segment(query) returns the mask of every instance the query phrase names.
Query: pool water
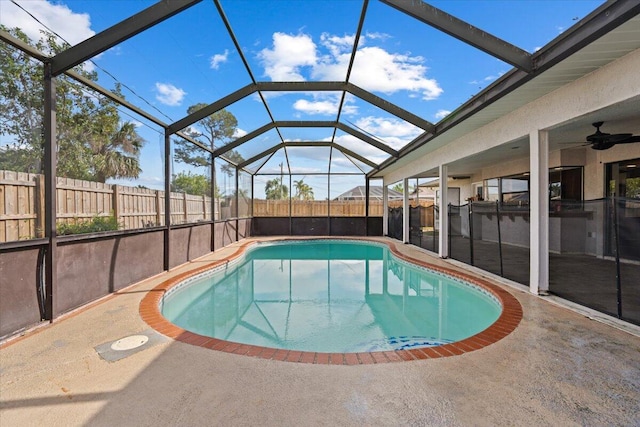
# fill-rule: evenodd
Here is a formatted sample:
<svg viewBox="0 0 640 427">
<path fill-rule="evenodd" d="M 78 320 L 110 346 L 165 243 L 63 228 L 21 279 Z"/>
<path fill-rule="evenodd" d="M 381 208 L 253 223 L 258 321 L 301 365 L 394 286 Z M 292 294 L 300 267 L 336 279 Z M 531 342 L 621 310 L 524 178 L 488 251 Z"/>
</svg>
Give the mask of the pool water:
<svg viewBox="0 0 640 427">
<path fill-rule="evenodd" d="M 171 289 L 161 303 L 162 314 L 171 322 L 194 333 L 239 343 L 293 350 L 321 352 L 363 352 L 396 350 L 439 345 L 464 339 L 486 329 L 500 316 L 501 306 L 495 297 L 481 288 L 443 274 L 402 261 L 391 254 L 386 245 L 355 241 L 316 240 L 296 242 L 261 243 L 233 263 L 190 279 Z"/>
</svg>

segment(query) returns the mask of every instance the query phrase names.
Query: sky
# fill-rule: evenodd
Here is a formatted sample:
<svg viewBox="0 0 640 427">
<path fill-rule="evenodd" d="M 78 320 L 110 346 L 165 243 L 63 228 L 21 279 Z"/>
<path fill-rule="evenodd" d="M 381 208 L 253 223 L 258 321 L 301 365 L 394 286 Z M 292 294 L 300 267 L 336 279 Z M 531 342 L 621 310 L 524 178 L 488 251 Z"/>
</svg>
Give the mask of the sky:
<svg viewBox="0 0 640 427">
<path fill-rule="evenodd" d="M 98 72 L 98 83 L 109 90 L 120 82 L 127 100 L 169 124 L 186 116 L 188 107 L 198 103 L 209 104 L 255 81 L 344 81 L 363 4 L 358 0 L 220 0 L 220 4 L 248 63 L 250 75 L 212 0 L 206 0 L 104 52 L 82 66 Z M 350 82 L 434 124 L 511 69 L 510 65 L 377 1 L 371 0 L 368 5 Z M 604 2 L 585 0 L 543 0 L 479 1 L 451 0 L 429 2 L 434 6 L 531 53 L 542 47 Z M 35 40 L 43 24 L 73 46 L 154 4 L 153 0 L 104 0 L 0 0 L 0 24 L 20 28 Z M 333 92 L 262 93 L 269 111 L 256 93 L 226 108 L 238 118 L 237 138 L 270 122 L 269 112 L 276 120 L 336 121 L 342 93 Z M 280 149 L 263 165 L 263 160 L 247 166 L 250 171 L 265 174 L 291 171 L 294 180 L 303 179 L 316 189 L 316 198 L 325 198 L 327 177 L 315 174 L 369 172 L 370 166 L 327 147 Z M 345 97 L 340 121 L 398 150 L 422 133 L 421 129 L 351 95 Z M 122 119 L 135 122 L 146 143 L 140 159 L 143 172 L 134 184 L 163 189 L 163 129 L 122 108 Z M 340 130 L 333 141 L 377 163 L 387 158 L 388 154 Z M 330 141 L 334 135 L 331 128 L 282 128 L 281 135 L 285 141 Z M 247 160 L 282 140 L 274 129 L 244 144 L 236 149 Z M 361 176 L 332 176 L 330 198 L 354 186 L 365 184 Z M 185 165 L 173 162 L 174 172 L 189 170 Z M 6 134 L 0 144 L 11 139 Z M 260 190 L 256 183 L 256 198 Z"/>
</svg>

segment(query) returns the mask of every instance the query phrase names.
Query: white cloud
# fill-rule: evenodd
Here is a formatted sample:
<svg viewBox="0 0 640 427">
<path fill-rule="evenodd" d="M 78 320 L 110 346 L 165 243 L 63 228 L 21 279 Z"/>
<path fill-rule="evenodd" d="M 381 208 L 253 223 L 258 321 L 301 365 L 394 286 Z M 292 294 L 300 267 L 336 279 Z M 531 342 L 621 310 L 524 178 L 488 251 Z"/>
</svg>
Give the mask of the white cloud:
<svg viewBox="0 0 640 427">
<path fill-rule="evenodd" d="M 377 40 L 382 40 L 384 41 L 392 37 L 391 35 L 385 33 L 373 32 L 366 32 L 365 36 L 367 40 L 368 39 L 373 40 L 379 39 Z"/>
<path fill-rule="evenodd" d="M 422 93 L 423 100 L 430 100 L 439 97 L 443 91 L 435 79 L 426 78 L 427 67 L 423 65 L 424 59 L 421 57 L 390 53 L 378 47 L 366 47 L 359 50 L 356 59 L 356 63 L 353 69 L 351 79 L 354 83 L 370 91 L 378 91 L 389 94 L 402 90 Z"/>
<path fill-rule="evenodd" d="M 39 41 L 43 36 L 41 31 L 55 32 L 72 46 L 95 35 L 95 31 L 91 29 L 90 15 L 85 13 L 74 13 L 68 6 L 61 4 L 53 4 L 43 0 L 29 1 L 19 1 L 20 6 L 37 18 L 44 26 L 39 23 L 19 7 L 12 2 L 0 0 L 0 23 L 10 28 L 20 28 L 32 41 Z M 94 71 L 95 67 L 91 62 L 87 61 L 80 65 L 84 70 L 89 72 Z M 50 52 L 43 52 L 49 55 Z"/>
<path fill-rule="evenodd" d="M 434 117 L 437 119 L 441 119 L 445 117 L 451 113 L 451 111 L 447 110 L 438 110 Z"/>
<path fill-rule="evenodd" d="M 227 62 L 229 52 L 226 48 L 223 54 L 216 54 L 210 58 L 210 67 L 213 69 L 219 69 L 220 64 Z"/>
<path fill-rule="evenodd" d="M 375 137 L 394 149 L 399 149 L 418 136 L 424 131 L 408 122 L 394 118 L 386 118 L 369 116 L 357 120 L 355 124 L 358 128 Z"/>
<path fill-rule="evenodd" d="M 376 163 L 380 163 L 389 157 L 389 154 L 349 134 L 337 135 L 334 140 L 337 144 L 346 148 Z"/>
<path fill-rule="evenodd" d="M 299 99 L 294 102 L 293 108 L 299 112 L 310 115 L 324 115 L 326 116 L 337 115 L 343 93 L 329 92 L 312 93 L 313 100 L 305 99 Z M 356 102 L 357 98 L 349 94 L 344 99 L 342 110 L 342 114 L 347 115 L 354 115 L 358 113 L 358 107 L 354 103 Z"/>
<path fill-rule="evenodd" d="M 354 115 L 358 114 L 358 107 L 354 105 L 350 105 L 345 101 L 344 105 L 343 103 L 342 113 L 348 115 Z"/>
<path fill-rule="evenodd" d="M 304 81 L 308 77 L 323 81 L 341 81 L 345 78 L 353 47 L 354 37 L 350 35 L 340 36 L 323 33 L 320 38 L 320 43 L 327 53 L 320 54 L 317 45 L 310 36 L 305 34 L 293 35 L 273 33 L 273 48 L 263 49 L 258 56 L 264 67 L 264 74 L 272 80 L 283 81 Z M 352 82 L 367 90 L 391 94 L 401 91 L 407 91 L 411 94 L 420 94 L 425 101 L 437 98 L 443 91 L 435 79 L 431 79 L 426 76 L 427 68 L 423 57 L 388 52 L 380 47 L 372 47 L 359 47 L 351 77 Z M 384 34 L 372 33 L 361 37 L 361 46 L 365 44 L 367 37 L 372 40 L 386 38 Z"/>
<path fill-rule="evenodd" d="M 233 135 L 233 138 L 240 138 L 246 135 L 247 135 L 248 132 L 242 129 L 238 128 L 237 127 Z"/>
<path fill-rule="evenodd" d="M 343 54 L 351 54 L 355 40 L 355 35 L 347 35 L 340 37 L 335 35 L 331 35 L 327 33 L 323 33 L 321 36 L 321 41 L 322 45 L 326 47 L 330 52 L 333 57 L 337 57 Z"/>
<path fill-rule="evenodd" d="M 500 71 L 495 75 L 490 75 L 486 76 L 480 80 L 473 80 L 469 82 L 469 84 L 474 85 L 481 85 L 487 82 L 493 81 L 497 79 L 505 74 L 505 71 Z"/>
<path fill-rule="evenodd" d="M 50 3 L 47 1 L 40 0 L 36 1 L 20 1 L 19 5 L 33 15 L 45 25 L 57 33 L 72 45 L 76 44 L 96 34 L 91 28 L 90 16 L 85 13 L 74 13 L 67 5 Z M 1 1 L 0 10 L 0 23 L 10 28 L 20 27 L 30 39 L 35 41 L 41 38 L 40 30 L 45 28 L 12 2 L 6 1 Z"/>
<path fill-rule="evenodd" d="M 308 114 L 315 115 L 328 115 L 337 114 L 338 108 L 338 104 L 334 102 L 326 100 L 324 101 L 310 101 L 303 99 L 299 99 L 293 104 L 293 108 L 297 110 Z"/>
<path fill-rule="evenodd" d="M 157 93 L 156 95 L 156 99 L 163 104 L 170 106 L 179 106 L 181 103 L 186 93 L 183 89 L 178 88 L 171 84 L 161 83 L 157 82 L 155 85 Z"/>
<path fill-rule="evenodd" d="M 296 36 L 277 32 L 273 34 L 273 49 L 266 48 L 259 52 L 258 56 L 265 68 L 264 74 L 275 81 L 301 81 L 305 80 L 301 73 L 301 68 L 307 66 L 312 66 L 317 63 L 316 46 L 310 36 L 302 34 Z"/>
<path fill-rule="evenodd" d="M 406 137 L 412 139 L 419 135 L 423 132 L 420 128 L 408 122 L 395 118 L 387 118 L 368 116 L 359 119 L 356 124 L 359 128 L 363 129 L 372 134 L 384 139 L 388 137 Z"/>
</svg>

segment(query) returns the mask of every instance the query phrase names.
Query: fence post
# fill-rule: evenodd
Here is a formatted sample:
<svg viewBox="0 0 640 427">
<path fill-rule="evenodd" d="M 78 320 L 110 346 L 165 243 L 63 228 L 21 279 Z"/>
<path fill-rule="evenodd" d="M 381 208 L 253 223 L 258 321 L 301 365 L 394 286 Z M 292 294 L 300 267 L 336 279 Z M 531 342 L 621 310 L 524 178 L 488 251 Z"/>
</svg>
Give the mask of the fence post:
<svg viewBox="0 0 640 427">
<path fill-rule="evenodd" d="M 473 233 L 473 202 L 469 200 L 468 207 L 469 207 L 468 212 L 469 227 L 470 247 L 470 263 L 473 267 L 474 263 L 474 249 L 473 238 L 474 234 Z"/>
<path fill-rule="evenodd" d="M 432 214 L 433 242 L 433 252 L 436 252 L 436 243 L 438 239 L 439 241 L 439 211 L 438 207 L 434 204 L 433 206 L 432 204 Z M 436 228 L 436 214 L 438 217 L 438 228 Z"/>
<path fill-rule="evenodd" d="M 619 235 L 618 212 L 618 206 L 617 200 L 618 200 L 615 196 L 610 198 L 613 205 L 612 214 L 613 212 L 613 233 L 615 241 L 615 250 L 616 272 L 617 303 L 617 312 L 618 318 L 622 318 L 622 307 L 621 278 L 620 262 L 619 245 Z"/>
<path fill-rule="evenodd" d="M 36 224 L 35 223 L 36 235 L 37 238 L 41 238 L 45 237 L 45 190 L 44 175 L 38 174 L 35 178 L 35 194 Z"/>
<path fill-rule="evenodd" d="M 452 243 L 451 245 L 452 238 L 451 229 L 452 231 L 451 222 L 451 203 L 447 203 L 447 216 L 448 222 L 447 220 L 448 226 L 448 246 L 447 250 L 448 254 L 447 255 L 448 257 L 452 257 Z"/>
<path fill-rule="evenodd" d="M 501 236 L 500 217 L 499 200 L 496 200 L 497 227 L 498 235 L 499 254 L 500 262 L 500 276 L 504 277 L 503 268 L 503 256 L 501 242 Z"/>
<path fill-rule="evenodd" d="M 188 214 L 187 210 L 188 206 L 187 199 L 187 192 L 183 193 L 183 200 L 184 218 L 184 223 L 188 223 Z"/>
<path fill-rule="evenodd" d="M 206 197 L 203 193 L 202 198 L 203 216 L 203 221 L 207 219 L 206 210 L 207 205 L 206 201 Z"/>
<path fill-rule="evenodd" d="M 119 186 L 114 184 L 113 186 L 112 184 L 112 202 L 113 214 L 117 223 L 119 224 L 120 207 L 119 196 Z"/>
<path fill-rule="evenodd" d="M 156 190 L 156 226 L 161 226 L 162 222 L 162 218 L 161 209 L 162 205 L 160 199 L 160 190 Z"/>
</svg>

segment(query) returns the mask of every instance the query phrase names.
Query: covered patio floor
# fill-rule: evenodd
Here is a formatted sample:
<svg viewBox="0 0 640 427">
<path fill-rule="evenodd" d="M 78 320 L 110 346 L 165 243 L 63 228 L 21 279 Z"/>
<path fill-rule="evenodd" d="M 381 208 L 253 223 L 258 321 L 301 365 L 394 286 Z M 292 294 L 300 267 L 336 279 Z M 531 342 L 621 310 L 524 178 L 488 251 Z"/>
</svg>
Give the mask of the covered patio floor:
<svg viewBox="0 0 640 427">
<path fill-rule="evenodd" d="M 519 326 L 508 337 L 479 350 L 457 356 L 406 362 L 351 366 L 319 365 L 274 361 L 210 350 L 163 337 L 149 327 L 139 316 L 139 305 L 146 292 L 168 278 L 216 259 L 228 257 L 239 247 L 238 243 L 133 286 L 3 345 L 0 351 L 0 418 L 2 426 L 55 425 L 155 425 L 569 425 L 637 425 L 640 403 L 640 328 L 626 324 L 615 326 L 615 320 L 601 322 L 565 307 L 556 297 L 538 297 L 511 283 L 488 275 L 519 300 L 525 314 Z M 119 360 L 107 361 L 95 349 L 118 339 L 140 333 L 150 338 L 148 343 Z M 456 269 L 465 268 L 458 262 L 437 259 L 410 244 L 397 247 L 407 255 Z"/>
</svg>

